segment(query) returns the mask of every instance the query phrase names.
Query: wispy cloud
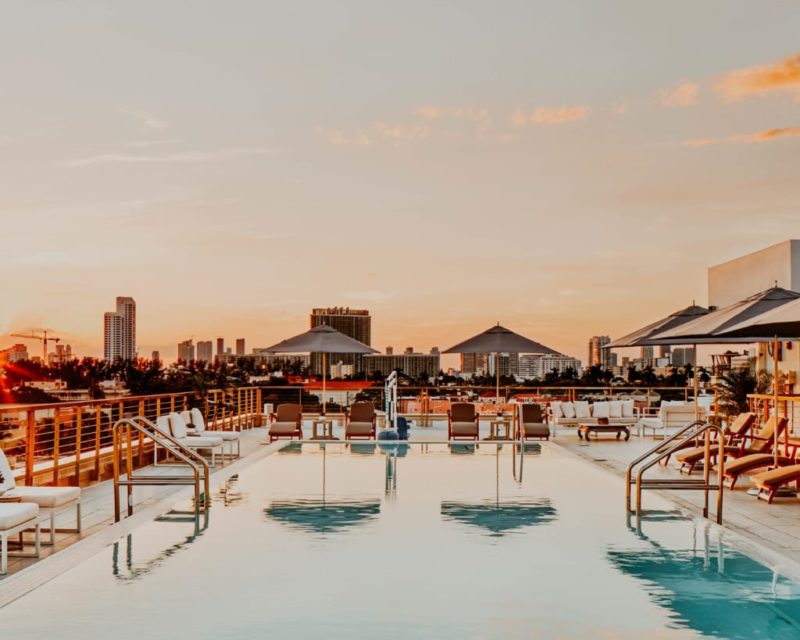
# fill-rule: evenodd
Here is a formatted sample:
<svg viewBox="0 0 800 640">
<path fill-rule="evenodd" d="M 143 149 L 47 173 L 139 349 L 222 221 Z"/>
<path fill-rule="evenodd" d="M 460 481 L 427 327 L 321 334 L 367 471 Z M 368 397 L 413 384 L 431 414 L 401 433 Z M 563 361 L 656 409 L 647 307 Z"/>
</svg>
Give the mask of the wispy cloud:
<svg viewBox="0 0 800 640">
<path fill-rule="evenodd" d="M 616 115 L 623 115 L 627 113 L 628 109 L 627 103 L 621 102 L 613 102 L 610 108 L 611 112 Z"/>
<path fill-rule="evenodd" d="M 166 122 L 150 113 L 142 110 L 128 107 L 120 109 L 121 113 L 138 121 L 142 130 L 152 132 L 166 130 L 170 126 Z"/>
<path fill-rule="evenodd" d="M 333 129 L 321 127 L 317 128 L 318 134 L 322 136 L 331 144 L 337 146 L 347 145 L 368 146 L 380 140 L 388 141 L 396 144 L 430 137 L 431 131 L 428 126 L 415 123 L 399 123 L 391 124 L 382 120 L 374 121 L 368 129 L 358 128 L 348 131 L 340 129 Z"/>
<path fill-rule="evenodd" d="M 800 54 L 774 63 L 758 66 L 753 66 L 730 72 L 715 83 L 714 88 L 725 101 L 738 101 L 753 96 L 765 95 L 775 91 L 800 93 Z"/>
<path fill-rule="evenodd" d="M 661 104 L 666 107 L 686 107 L 696 104 L 699 91 L 699 86 L 693 82 L 684 81 L 674 87 L 668 88 L 663 88 L 658 91 L 658 97 Z"/>
<path fill-rule="evenodd" d="M 223 160 L 231 160 L 239 157 L 265 155 L 273 154 L 281 149 L 275 148 L 230 148 L 207 151 L 183 152 L 160 155 L 132 154 L 109 153 L 73 159 L 62 162 L 61 165 L 75 168 L 105 164 L 170 164 L 211 162 Z"/>
<path fill-rule="evenodd" d="M 511 124 L 518 127 L 524 126 L 530 123 L 542 125 L 546 125 L 561 124 L 586 118 L 589 112 L 589 107 L 585 106 L 564 106 L 556 108 L 544 107 L 539 107 L 531 112 L 518 108 L 510 115 Z"/>
<path fill-rule="evenodd" d="M 170 139 L 136 140 L 129 142 L 126 146 L 130 148 L 143 148 L 173 144 L 178 144 L 184 141 L 179 139 L 174 138 Z"/>
<path fill-rule="evenodd" d="M 686 141 L 684 144 L 688 146 L 704 146 L 727 143 L 756 143 L 767 142 L 783 138 L 800 136 L 800 127 L 785 127 L 783 128 L 774 128 L 751 134 L 741 134 L 729 136 L 721 138 L 699 138 Z"/>
<path fill-rule="evenodd" d="M 470 107 L 452 107 L 430 106 L 423 106 L 414 110 L 415 115 L 426 120 L 439 120 L 448 118 L 453 119 L 465 120 L 473 122 L 484 122 L 490 119 L 490 114 L 488 108 Z"/>
</svg>

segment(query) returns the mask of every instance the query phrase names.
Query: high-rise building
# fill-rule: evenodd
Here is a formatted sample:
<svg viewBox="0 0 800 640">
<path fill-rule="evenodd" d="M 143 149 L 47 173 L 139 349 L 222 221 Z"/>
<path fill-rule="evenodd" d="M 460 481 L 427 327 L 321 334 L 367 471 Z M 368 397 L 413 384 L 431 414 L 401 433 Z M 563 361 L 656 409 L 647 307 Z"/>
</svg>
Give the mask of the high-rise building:
<svg viewBox="0 0 800 640">
<path fill-rule="evenodd" d="M 640 357 L 643 359 L 654 359 L 654 350 L 653 346 L 644 346 L 640 348 Z"/>
<path fill-rule="evenodd" d="M 581 364 L 579 359 L 565 355 L 525 354 L 519 356 L 519 375 L 524 378 L 531 379 L 542 379 L 546 375 L 554 370 L 561 374 L 565 373 L 569 369 L 574 369 L 580 376 L 581 370 Z"/>
<path fill-rule="evenodd" d="M 225 353 L 224 338 L 219 336 L 216 340 L 216 353 L 219 357 L 219 355 L 224 355 Z"/>
<path fill-rule="evenodd" d="M 684 348 L 676 348 L 672 350 L 672 365 L 676 367 L 682 367 L 688 364 L 693 364 L 695 359 L 694 351 L 694 347 L 686 347 Z"/>
<path fill-rule="evenodd" d="M 588 346 L 588 350 L 587 367 L 596 366 L 609 370 L 617 364 L 617 355 L 610 349 L 602 348 L 611 342 L 610 336 L 592 336 L 589 341 Z"/>
<path fill-rule="evenodd" d="M 310 328 L 322 325 L 326 325 L 366 345 L 371 346 L 371 317 L 368 310 L 352 309 L 348 307 L 331 307 L 327 308 L 314 308 L 310 316 Z M 336 361 L 345 364 L 352 364 L 356 373 L 360 373 L 364 371 L 363 355 L 351 353 L 335 354 Z M 322 353 L 311 353 L 311 371 L 318 375 L 322 373 Z"/>
<path fill-rule="evenodd" d="M 195 360 L 195 348 L 192 339 L 189 339 L 178 344 L 178 360 L 184 362 L 190 362 Z"/>
<path fill-rule="evenodd" d="M 55 351 L 48 354 L 48 364 L 51 366 L 63 364 L 73 359 L 73 355 L 71 345 L 56 344 Z"/>
<path fill-rule="evenodd" d="M 109 361 L 120 360 L 132 360 L 136 358 L 136 303 L 132 297 L 116 297 L 116 312 L 105 312 L 104 317 L 104 358 Z"/>
<path fill-rule="evenodd" d="M 198 361 L 209 362 L 213 362 L 213 345 L 212 341 L 208 340 L 209 341 L 198 341 L 196 348 L 196 358 Z"/>
<path fill-rule="evenodd" d="M 488 371 L 488 354 L 467 353 L 460 356 L 461 364 L 461 370 L 463 373 L 476 374 L 482 374 L 486 375 Z"/>
<path fill-rule="evenodd" d="M 235 352 L 236 350 L 236 356 L 245 356 L 245 338 L 238 338 L 235 343 L 236 347 Z"/>
<path fill-rule="evenodd" d="M 157 350 L 153 350 L 151 356 L 151 360 L 156 361 L 160 361 L 160 352 Z"/>
<path fill-rule="evenodd" d="M 440 372 L 440 351 L 434 347 L 429 354 L 418 353 L 414 351 L 412 347 L 408 347 L 403 354 L 393 354 L 392 348 L 387 348 L 386 354 L 369 354 L 364 356 L 363 360 L 366 374 L 371 375 L 377 373 L 387 377 L 392 371 L 398 370 L 409 377 L 418 378 L 422 375 L 434 377 Z"/>
<path fill-rule="evenodd" d="M 0 350 L 0 365 L 3 365 L 29 359 L 29 355 L 27 348 L 24 344 L 16 344 L 11 347 L 6 349 Z"/>
</svg>

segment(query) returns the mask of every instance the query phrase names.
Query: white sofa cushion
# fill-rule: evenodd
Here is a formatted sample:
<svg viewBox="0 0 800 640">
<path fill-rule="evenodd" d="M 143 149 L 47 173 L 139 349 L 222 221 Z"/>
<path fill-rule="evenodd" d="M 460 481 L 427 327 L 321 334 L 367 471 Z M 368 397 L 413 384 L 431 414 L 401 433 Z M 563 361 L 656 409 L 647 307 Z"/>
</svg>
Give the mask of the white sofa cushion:
<svg viewBox="0 0 800 640">
<path fill-rule="evenodd" d="M 2 449 L 0 449 L 0 475 L 2 475 L 3 479 L 0 483 L 0 495 L 7 491 L 12 490 L 15 486 L 15 480 L 13 472 L 7 459 Z"/>
<path fill-rule="evenodd" d="M 622 417 L 622 408 L 621 401 L 617 400 L 612 400 L 608 402 L 609 408 L 609 418 L 618 418 Z"/>
<path fill-rule="evenodd" d="M 21 498 L 24 503 L 35 503 L 41 508 L 56 508 L 75 501 L 81 497 L 81 489 L 77 487 L 70 487 L 66 486 L 60 487 L 36 486 L 18 486 L 7 493 L 7 496 Z"/>
<path fill-rule="evenodd" d="M 595 418 L 610 418 L 609 406 L 609 402 L 597 402 L 592 405 L 592 416 Z"/>
<path fill-rule="evenodd" d="M 188 428 L 183 418 L 180 414 L 174 412 L 169 414 L 169 423 L 171 432 L 174 438 L 181 439 L 188 437 Z"/>
<path fill-rule="evenodd" d="M 625 400 L 621 401 L 622 417 L 634 417 L 634 400 Z"/>
<path fill-rule="evenodd" d="M 34 503 L 24 503 L 4 503 L 0 504 L 0 530 L 8 530 L 38 517 L 39 507 Z"/>
<path fill-rule="evenodd" d="M 575 413 L 575 417 L 579 419 L 585 419 L 591 417 L 590 407 L 588 401 L 575 401 L 574 404 Z"/>
<path fill-rule="evenodd" d="M 561 403 L 561 409 L 562 413 L 565 418 L 575 418 L 576 414 L 575 407 L 573 403 L 567 402 Z"/>
<path fill-rule="evenodd" d="M 561 409 L 562 402 L 558 401 L 550 402 L 551 411 L 552 411 L 553 418 L 559 418 L 563 417 L 563 413 Z"/>
</svg>

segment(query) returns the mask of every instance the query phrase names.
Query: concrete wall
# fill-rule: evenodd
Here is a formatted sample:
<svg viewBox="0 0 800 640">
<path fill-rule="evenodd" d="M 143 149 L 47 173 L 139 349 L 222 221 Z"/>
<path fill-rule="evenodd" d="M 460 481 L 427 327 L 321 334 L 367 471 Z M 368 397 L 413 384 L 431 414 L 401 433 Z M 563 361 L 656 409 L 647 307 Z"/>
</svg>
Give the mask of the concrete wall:
<svg viewBox="0 0 800 640">
<path fill-rule="evenodd" d="M 761 250 L 709 268 L 708 273 L 708 304 L 723 307 L 771 287 L 777 282 L 778 286 L 800 292 L 800 240 L 789 240 Z"/>
</svg>

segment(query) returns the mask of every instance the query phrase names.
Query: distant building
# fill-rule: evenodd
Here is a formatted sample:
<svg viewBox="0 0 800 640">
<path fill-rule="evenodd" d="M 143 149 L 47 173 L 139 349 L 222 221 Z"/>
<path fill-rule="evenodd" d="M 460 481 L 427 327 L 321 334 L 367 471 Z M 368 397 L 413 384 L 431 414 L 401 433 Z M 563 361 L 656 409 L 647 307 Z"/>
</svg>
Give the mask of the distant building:
<svg viewBox="0 0 800 640">
<path fill-rule="evenodd" d="M 209 362 L 213 362 L 213 345 L 212 341 L 208 340 L 209 341 L 198 341 L 196 347 L 196 358 L 198 361 Z"/>
<path fill-rule="evenodd" d="M 224 338 L 219 336 L 216 340 L 216 355 L 219 356 L 225 354 Z"/>
<path fill-rule="evenodd" d="M 184 362 L 191 362 L 196 360 L 195 353 L 195 347 L 192 340 L 191 339 L 178 343 L 178 360 Z"/>
<path fill-rule="evenodd" d="M 160 361 L 160 352 L 157 350 L 153 350 L 151 354 L 151 360 L 156 361 Z"/>
<path fill-rule="evenodd" d="M 673 348 L 671 356 L 672 365 L 676 367 L 682 367 L 688 364 L 693 364 L 695 360 L 694 347 L 682 347 L 680 348 Z"/>
<path fill-rule="evenodd" d="M 341 379 L 354 374 L 354 366 L 350 364 L 345 364 L 341 362 L 337 362 L 337 363 L 330 366 L 328 374 L 331 379 Z"/>
<path fill-rule="evenodd" d="M 252 354 L 244 357 L 252 357 L 257 366 L 266 366 L 270 368 L 274 368 L 286 366 L 299 366 L 303 368 L 309 367 L 310 363 L 310 356 L 306 354 L 291 355 L 289 354 L 278 354 L 269 352 L 264 349 L 254 348 Z"/>
<path fill-rule="evenodd" d="M 136 303 L 132 297 L 116 297 L 116 312 L 105 312 L 104 317 L 104 359 L 108 361 L 123 360 L 134 360 L 136 356 Z"/>
<path fill-rule="evenodd" d="M 482 375 L 488 373 L 488 354 L 476 354 L 460 354 L 461 368 L 462 373 L 467 374 L 473 374 Z"/>
<path fill-rule="evenodd" d="M 654 350 L 653 346 L 644 346 L 640 348 L 640 357 L 643 359 L 654 359 Z"/>
<path fill-rule="evenodd" d="M 236 347 L 235 351 L 237 356 L 243 356 L 246 354 L 245 343 L 245 338 L 238 338 L 236 341 Z"/>
<path fill-rule="evenodd" d="M 598 366 L 604 369 L 610 369 L 616 365 L 616 356 L 611 349 L 604 349 L 603 347 L 611 342 L 610 336 L 593 336 L 589 339 L 588 348 L 587 367 Z"/>
<path fill-rule="evenodd" d="M 360 309 L 352 309 L 348 307 L 331 307 L 327 308 L 314 308 L 310 316 L 310 328 L 326 325 L 366 345 L 371 346 L 371 317 L 368 310 Z M 351 353 L 335 354 L 336 360 L 346 364 L 352 364 L 356 373 L 364 372 L 364 355 Z M 322 353 L 311 353 L 311 367 L 312 373 L 321 374 L 322 368 Z"/>
<path fill-rule="evenodd" d="M 24 344 L 16 344 L 6 349 L 0 350 L 0 366 L 17 362 L 24 360 L 29 360 L 29 355 L 27 348 Z"/>
<path fill-rule="evenodd" d="M 569 369 L 573 369 L 579 376 L 581 372 L 581 363 L 579 359 L 564 355 L 526 354 L 519 355 L 519 376 L 528 379 L 541 379 L 554 370 L 561 374 L 565 373 Z"/>
<path fill-rule="evenodd" d="M 50 366 L 54 366 L 62 364 L 74 359 L 72 351 L 71 345 L 56 344 L 55 351 L 48 354 L 48 363 Z"/>
<path fill-rule="evenodd" d="M 429 354 L 414 352 L 413 347 L 407 347 L 403 354 L 394 354 L 392 348 L 387 348 L 386 354 L 370 354 L 363 356 L 364 370 L 367 376 L 378 374 L 386 377 L 393 371 L 397 370 L 410 377 L 417 378 L 423 375 L 430 377 L 436 377 L 440 370 L 440 351 L 434 347 Z"/>
</svg>

